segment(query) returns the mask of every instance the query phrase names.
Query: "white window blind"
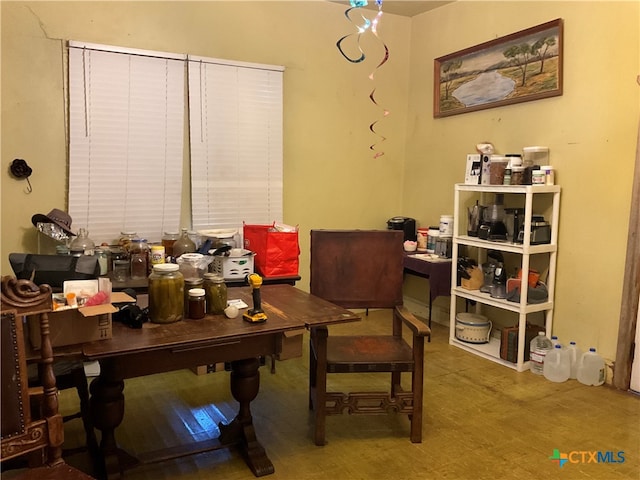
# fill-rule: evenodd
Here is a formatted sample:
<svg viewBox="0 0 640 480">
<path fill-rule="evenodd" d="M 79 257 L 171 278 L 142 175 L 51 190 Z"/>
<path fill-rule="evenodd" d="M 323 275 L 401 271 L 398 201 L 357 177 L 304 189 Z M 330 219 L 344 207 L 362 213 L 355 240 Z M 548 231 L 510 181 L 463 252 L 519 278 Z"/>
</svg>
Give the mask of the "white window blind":
<svg viewBox="0 0 640 480">
<path fill-rule="evenodd" d="M 243 222 L 264 224 L 282 220 L 283 162 L 282 127 L 283 67 L 241 63 L 215 59 L 189 56 L 188 68 L 189 90 L 192 207 L 192 225 L 194 229 L 241 228 Z"/>
<path fill-rule="evenodd" d="M 180 223 L 184 128 L 184 73 L 186 56 L 161 52 L 154 52 L 74 42 L 69 42 L 69 108 L 70 134 L 69 211 L 75 228 L 86 227 L 95 243 L 117 239 L 121 231 L 134 231 L 150 241 L 159 241 L 164 230 L 179 231 Z"/>
</svg>

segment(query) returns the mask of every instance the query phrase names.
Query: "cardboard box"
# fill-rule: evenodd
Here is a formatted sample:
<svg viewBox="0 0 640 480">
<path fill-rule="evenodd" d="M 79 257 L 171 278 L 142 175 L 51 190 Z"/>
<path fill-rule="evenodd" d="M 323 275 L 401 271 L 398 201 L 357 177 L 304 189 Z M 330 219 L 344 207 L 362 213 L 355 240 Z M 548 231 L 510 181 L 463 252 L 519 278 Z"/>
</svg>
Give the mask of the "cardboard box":
<svg viewBox="0 0 640 480">
<path fill-rule="evenodd" d="M 302 345 L 305 329 L 295 329 L 297 330 L 286 331 L 282 333 L 279 339 L 277 359 L 280 360 L 285 360 L 302 356 L 303 345 Z"/>
<path fill-rule="evenodd" d="M 52 346 L 57 347 L 84 343 L 92 341 L 112 338 L 112 321 L 111 314 L 119 310 L 111 304 L 101 305 L 49 312 L 50 336 Z M 39 349 L 41 345 L 40 322 L 38 315 L 28 316 L 29 339 L 34 349 Z M 122 292 L 112 292 L 111 297 L 112 303 L 119 303 L 136 302 L 133 298 Z"/>
</svg>

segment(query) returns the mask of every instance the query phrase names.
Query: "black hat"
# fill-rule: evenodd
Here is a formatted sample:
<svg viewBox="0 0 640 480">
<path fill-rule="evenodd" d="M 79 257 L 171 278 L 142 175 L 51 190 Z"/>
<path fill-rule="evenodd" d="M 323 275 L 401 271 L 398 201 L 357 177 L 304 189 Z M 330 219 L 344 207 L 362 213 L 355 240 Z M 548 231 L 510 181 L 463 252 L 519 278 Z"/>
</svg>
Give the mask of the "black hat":
<svg viewBox="0 0 640 480">
<path fill-rule="evenodd" d="M 72 221 L 71 216 L 67 213 L 58 209 L 54 209 L 46 215 L 40 214 L 36 214 L 32 216 L 32 222 L 34 226 L 37 226 L 37 223 L 52 223 L 58 226 L 63 229 L 66 233 L 72 236 L 76 235 L 70 230 Z"/>
</svg>

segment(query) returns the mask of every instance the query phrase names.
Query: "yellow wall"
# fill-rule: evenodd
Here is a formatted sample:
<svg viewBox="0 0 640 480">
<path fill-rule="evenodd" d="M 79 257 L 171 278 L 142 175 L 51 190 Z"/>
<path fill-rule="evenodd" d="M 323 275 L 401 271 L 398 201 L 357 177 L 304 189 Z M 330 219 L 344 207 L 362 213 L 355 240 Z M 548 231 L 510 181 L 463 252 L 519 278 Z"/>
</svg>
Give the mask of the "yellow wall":
<svg viewBox="0 0 640 480">
<path fill-rule="evenodd" d="M 382 58 L 381 44 L 371 39 L 362 44 L 369 56 L 362 64 L 351 64 L 341 57 L 334 45 L 338 38 L 353 31 L 341 5 L 323 1 L 251 2 L 1 2 L 2 78 L 1 273 L 11 273 L 6 256 L 13 251 L 38 251 L 37 236 L 30 216 L 66 206 L 67 186 L 65 95 L 63 91 L 65 41 L 73 40 L 284 65 L 284 129 L 285 216 L 284 223 L 300 224 L 302 288 L 308 288 L 308 233 L 310 228 L 384 228 L 387 217 L 400 214 L 415 217 L 422 226 L 437 222 L 440 214 L 452 212 L 453 198 L 452 185 L 463 180 L 464 160 L 478 142 L 491 140 L 501 152 L 519 151 L 525 145 L 548 145 L 563 189 L 562 198 L 554 334 L 597 347 L 606 358 L 614 358 L 615 351 L 640 98 L 638 85 L 640 8 L 638 2 L 492 2 L 462 1 L 410 18 L 386 14 L 378 32 L 391 51 L 389 60 L 375 75 L 376 99 L 392 113 L 378 127 L 388 139 L 380 146 L 386 154 L 375 160 L 368 146 L 376 140 L 367 128 L 381 113 L 367 98 L 374 84 L 367 78 Z M 565 20 L 564 96 L 439 119 L 432 118 L 433 59 L 558 17 Z M 32 194 L 25 193 L 26 182 L 14 180 L 6 171 L 13 158 L 25 158 L 34 169 Z"/>
</svg>

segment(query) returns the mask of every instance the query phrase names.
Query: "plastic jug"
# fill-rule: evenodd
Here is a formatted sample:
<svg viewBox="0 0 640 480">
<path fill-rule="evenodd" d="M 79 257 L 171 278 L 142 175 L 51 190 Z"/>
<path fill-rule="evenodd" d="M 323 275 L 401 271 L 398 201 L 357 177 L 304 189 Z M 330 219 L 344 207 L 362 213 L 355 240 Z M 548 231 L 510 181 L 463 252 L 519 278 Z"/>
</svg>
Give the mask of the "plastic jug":
<svg viewBox="0 0 640 480">
<path fill-rule="evenodd" d="M 597 386 L 602 385 L 605 381 L 606 372 L 604 360 L 600 355 L 596 353 L 596 349 L 592 347 L 582 355 L 578 364 L 577 373 L 577 380 L 584 385 Z"/>
<path fill-rule="evenodd" d="M 536 337 L 531 340 L 530 347 L 530 371 L 535 374 L 539 375 L 543 375 L 543 367 L 547 353 L 554 348 L 550 339 L 545 335 L 545 331 L 540 331 Z"/>
<path fill-rule="evenodd" d="M 568 380 L 570 376 L 570 354 L 568 350 L 564 348 L 559 344 L 556 344 L 553 350 L 548 352 L 545 358 L 543 366 L 543 374 L 545 378 L 553 382 L 564 382 Z"/>
<path fill-rule="evenodd" d="M 571 341 L 567 349 L 569 353 L 570 357 L 570 379 L 577 379 L 577 373 L 578 363 L 581 357 L 583 352 L 577 346 L 576 342 Z"/>
</svg>

